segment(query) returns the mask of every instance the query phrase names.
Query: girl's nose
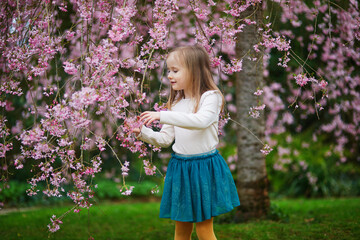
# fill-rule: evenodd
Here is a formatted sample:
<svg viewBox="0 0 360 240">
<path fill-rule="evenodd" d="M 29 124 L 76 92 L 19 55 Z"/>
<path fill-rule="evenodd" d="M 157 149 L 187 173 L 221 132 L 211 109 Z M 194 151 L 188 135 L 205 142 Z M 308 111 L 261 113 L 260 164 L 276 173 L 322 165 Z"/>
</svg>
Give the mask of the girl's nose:
<svg viewBox="0 0 360 240">
<path fill-rule="evenodd" d="M 170 73 L 168 73 L 168 79 L 172 79 L 172 74 Z"/>
</svg>

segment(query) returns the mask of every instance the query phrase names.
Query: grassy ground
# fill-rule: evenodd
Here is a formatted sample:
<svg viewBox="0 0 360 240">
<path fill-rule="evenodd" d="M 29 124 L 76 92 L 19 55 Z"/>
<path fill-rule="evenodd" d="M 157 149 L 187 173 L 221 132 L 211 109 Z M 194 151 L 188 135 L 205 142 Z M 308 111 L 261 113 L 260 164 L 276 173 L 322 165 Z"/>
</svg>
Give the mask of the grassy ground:
<svg viewBox="0 0 360 240">
<path fill-rule="evenodd" d="M 31 209 L 24 211 L 17 211 L 0 214 L 0 239 L 46 239 L 50 236 L 50 239 L 87 239 L 91 236 L 96 239 L 149 240 L 173 239 L 174 222 L 169 219 L 158 219 L 159 207 L 159 202 L 150 203 L 105 203 L 92 207 L 89 212 L 83 209 L 80 213 L 71 213 L 65 217 L 59 231 L 49 236 L 46 225 L 53 214 L 60 216 L 71 207 L 60 207 Z M 349 198 L 347 199 L 317 199 L 305 200 L 301 199 L 283 200 L 273 200 L 272 203 L 277 205 L 281 210 L 289 215 L 289 221 L 284 223 L 267 220 L 261 220 L 239 224 L 215 224 L 215 231 L 219 240 L 238 239 L 247 240 L 288 239 L 332 239 L 336 240 L 359 239 L 360 233 L 360 198 Z M 197 239 L 194 233 L 192 240 Z"/>
</svg>

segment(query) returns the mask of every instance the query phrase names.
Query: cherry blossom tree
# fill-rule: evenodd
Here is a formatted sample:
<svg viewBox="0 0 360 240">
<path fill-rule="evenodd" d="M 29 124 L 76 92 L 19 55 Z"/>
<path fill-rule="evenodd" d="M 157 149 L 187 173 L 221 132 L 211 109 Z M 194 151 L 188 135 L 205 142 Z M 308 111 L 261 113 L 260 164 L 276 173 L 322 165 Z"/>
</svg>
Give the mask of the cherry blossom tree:
<svg viewBox="0 0 360 240">
<path fill-rule="evenodd" d="M 243 63 L 242 70 L 236 74 L 236 120 L 244 125 L 246 129 L 242 129 L 239 125 L 236 131 L 237 141 L 237 185 L 241 206 L 237 208 L 236 218 L 241 221 L 253 218 L 258 218 L 267 214 L 270 206 L 268 194 L 268 181 L 267 177 L 265 156 L 261 152 L 254 149 L 261 149 L 264 140 L 265 124 L 265 116 L 259 112 L 265 105 L 258 105 L 258 100 L 261 100 L 260 89 L 263 89 L 264 82 L 263 77 L 263 51 L 258 51 L 251 57 L 247 58 L 243 58 Z M 254 45 L 258 44 L 261 40 L 261 32 L 257 31 L 262 27 L 263 21 L 263 3 L 258 4 L 250 7 L 240 14 L 240 18 L 249 18 L 257 23 L 244 28 L 242 32 L 237 35 L 238 38 L 236 48 L 237 56 L 240 58 L 252 50 Z M 251 106 L 250 111 L 254 118 L 249 118 L 249 106 Z M 246 130 L 250 130 L 251 134 Z"/>
<path fill-rule="evenodd" d="M 337 144 L 333 154 L 341 154 L 340 162 L 348 161 L 343 151 L 348 146 L 354 157 L 358 148 L 359 97 L 358 90 L 360 80 L 356 66 L 360 65 L 358 43 L 360 37 L 358 2 L 350 1 L 341 4 L 336 1 L 318 0 L 308 5 L 301 1 L 266 1 L 263 7 L 275 6 L 279 19 L 270 11 L 264 14 L 264 24 L 260 23 L 250 17 L 241 17 L 243 12 L 260 4 L 261 0 L 225 1 L 181 0 L 131 1 L 121 0 L 52 0 L 37 1 L 31 0 L 9 0 L 1 2 L 0 15 L 1 32 L 0 43 L 0 102 L 1 110 L 0 125 L 1 189 L 7 186 L 10 168 L 21 169 L 26 164 L 30 165 L 33 176 L 29 181 L 28 195 L 44 194 L 49 197 L 67 196 L 75 203 L 71 211 L 78 212 L 83 208 L 91 208 L 96 185 L 92 185 L 92 179 L 103 170 L 101 165 L 106 158 L 104 152 L 110 152 L 122 171 L 122 195 L 130 195 L 134 187 L 125 183 L 132 161 L 122 159 L 118 152 L 122 148 L 137 154 L 143 161 L 146 174 L 153 175 L 158 169 L 149 156 L 149 152 L 161 150 L 137 140 L 132 133 L 132 129 L 139 126 L 138 113 L 144 110 L 163 109 L 169 89 L 165 76 L 164 60 L 169 49 L 182 44 L 200 44 L 209 52 L 216 81 L 220 85 L 227 97 L 227 108 L 232 120 L 234 74 L 243 70 L 243 60 L 257 62 L 256 53 L 263 52 L 263 76 L 267 77 L 269 60 L 272 49 L 282 56 L 275 60 L 289 76 L 286 82 L 273 82 L 256 90 L 255 95 L 263 94 L 263 101 L 247 106 L 249 119 L 264 116 L 263 109 L 268 110 L 265 126 L 265 141 L 261 145 L 263 154 L 267 154 L 275 144 L 271 139 L 271 135 L 286 131 L 286 124 L 294 125 L 300 132 L 302 124 L 294 121 L 299 114 L 301 119 L 324 116 L 328 122 L 319 121 L 319 133 L 330 133 L 337 137 Z M 237 55 L 235 49 L 239 33 L 252 26 L 257 26 L 261 39 L 244 56 Z M 284 25 L 288 22 L 295 28 L 305 28 L 311 40 L 305 60 L 291 48 L 292 43 L 305 44 L 305 40 L 288 30 L 275 28 L 280 20 Z M 58 230 L 64 216 L 53 216 L 48 227 L 53 232 Z M 66 192 L 63 184 L 73 184 L 73 190 Z M 299 15 L 305 15 L 308 23 L 301 23 Z M 228 115 L 223 115 L 221 126 L 229 119 Z M 47 188 L 38 187 L 40 182 L 47 183 Z M 286 112 L 288 106 L 295 109 L 293 113 Z M 321 61 L 320 65 L 314 66 L 314 61 Z"/>
</svg>

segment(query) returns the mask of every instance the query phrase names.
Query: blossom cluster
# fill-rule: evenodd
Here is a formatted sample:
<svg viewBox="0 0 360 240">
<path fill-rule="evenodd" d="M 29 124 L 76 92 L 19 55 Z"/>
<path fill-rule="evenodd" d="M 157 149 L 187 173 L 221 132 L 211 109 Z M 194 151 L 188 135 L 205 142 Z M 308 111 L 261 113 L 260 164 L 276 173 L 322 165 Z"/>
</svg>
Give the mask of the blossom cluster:
<svg viewBox="0 0 360 240">
<path fill-rule="evenodd" d="M 312 82 L 317 83 L 318 81 L 312 77 L 308 78 L 305 74 L 299 74 L 293 77 L 295 78 L 297 84 L 302 87 L 306 85 L 308 82 Z"/>
<path fill-rule="evenodd" d="M 265 106 L 267 105 L 263 104 L 259 106 L 250 107 L 249 115 L 254 118 L 259 118 L 260 116 L 260 111 L 265 109 Z"/>
<path fill-rule="evenodd" d="M 147 175 L 154 175 L 156 172 L 156 168 L 157 170 L 156 166 L 152 165 L 148 160 L 143 160 L 144 168 L 146 176 Z"/>
<path fill-rule="evenodd" d="M 122 176 L 128 176 L 128 173 L 130 169 L 129 168 L 130 162 L 126 161 L 125 162 L 122 167 L 121 169 L 122 173 Z"/>
<path fill-rule="evenodd" d="M 129 186 L 131 187 L 124 186 L 124 187 L 120 189 L 121 194 L 127 196 L 131 195 L 132 192 L 135 187 L 133 186 Z"/>
<path fill-rule="evenodd" d="M 57 215 L 52 215 L 51 219 L 50 217 L 51 223 L 52 224 L 48 224 L 47 227 L 48 227 L 50 232 L 55 232 L 59 230 L 60 228 L 60 224 L 64 223 L 59 219 L 55 216 Z"/>
<path fill-rule="evenodd" d="M 122 41 L 124 40 L 135 32 L 135 28 L 133 24 L 131 22 L 131 18 L 134 17 L 137 12 L 135 8 L 130 6 L 125 6 L 121 7 L 115 7 L 114 11 L 115 13 L 113 18 L 114 22 L 111 29 L 108 33 L 110 39 L 115 42 L 118 41 Z"/>
<path fill-rule="evenodd" d="M 155 194 L 159 193 L 160 189 L 159 191 L 159 187 L 157 184 L 155 187 L 151 189 L 151 193 L 154 194 Z"/>
<path fill-rule="evenodd" d="M 262 154 L 263 153 L 264 155 L 268 155 L 273 149 L 267 144 L 265 144 L 263 148 L 260 150 Z"/>
<path fill-rule="evenodd" d="M 255 52 L 260 52 L 259 46 L 261 46 L 265 47 L 268 51 L 273 48 L 275 48 L 279 51 L 280 51 L 284 52 L 284 56 L 281 58 L 279 58 L 279 62 L 278 65 L 285 68 L 288 66 L 287 64 L 290 60 L 289 56 L 291 47 L 290 44 L 291 43 L 290 39 L 288 40 L 287 41 L 285 36 L 273 36 L 271 27 L 271 23 L 269 23 L 265 25 L 265 29 L 261 28 L 257 30 L 261 33 L 262 41 L 259 43 L 254 45 L 254 48 Z"/>
</svg>

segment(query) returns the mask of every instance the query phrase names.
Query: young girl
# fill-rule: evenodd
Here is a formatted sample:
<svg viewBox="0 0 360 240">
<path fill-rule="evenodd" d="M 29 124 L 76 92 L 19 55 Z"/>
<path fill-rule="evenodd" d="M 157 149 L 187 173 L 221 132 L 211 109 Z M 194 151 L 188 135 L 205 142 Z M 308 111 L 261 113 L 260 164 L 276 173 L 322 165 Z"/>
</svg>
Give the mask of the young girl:
<svg viewBox="0 0 360 240">
<path fill-rule="evenodd" d="M 190 240 L 194 222 L 196 224 L 196 232 L 199 240 L 211 240 L 216 239 L 213 229 L 213 217 L 230 211 L 240 204 L 236 188 L 230 171 L 226 163 L 216 148 L 218 141 L 218 124 L 219 116 L 224 104 L 223 96 L 214 82 L 211 74 L 209 57 L 206 51 L 200 46 L 184 46 L 171 51 L 167 58 L 168 78 L 172 86 L 170 96 L 167 105 L 168 111 L 153 112 L 148 111 L 141 114 L 140 119 L 143 123 L 141 129 L 133 129 L 139 139 L 156 146 L 167 147 L 171 145 L 174 140 L 172 157 L 168 165 L 160 209 L 160 217 L 175 220 L 175 240 Z M 145 126 L 158 119 L 163 126 L 159 133 Z"/>
</svg>

